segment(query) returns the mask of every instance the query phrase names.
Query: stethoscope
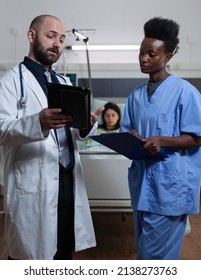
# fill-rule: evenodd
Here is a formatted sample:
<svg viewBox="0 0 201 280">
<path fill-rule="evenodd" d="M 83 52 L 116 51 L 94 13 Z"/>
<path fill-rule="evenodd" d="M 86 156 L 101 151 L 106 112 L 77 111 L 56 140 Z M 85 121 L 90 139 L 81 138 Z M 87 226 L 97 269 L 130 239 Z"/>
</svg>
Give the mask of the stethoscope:
<svg viewBox="0 0 201 280">
<path fill-rule="evenodd" d="M 22 61 L 19 65 L 19 71 L 20 79 L 20 83 L 21 97 L 19 101 L 20 107 L 21 109 L 25 107 L 26 105 L 26 103 L 24 95 L 24 88 L 23 84 L 22 69 Z"/>
<path fill-rule="evenodd" d="M 19 70 L 20 82 L 20 86 L 21 96 L 19 102 L 19 104 L 21 109 L 25 107 L 26 106 L 26 102 L 24 94 L 23 76 L 22 75 L 22 66 L 23 62 L 22 61 L 19 65 Z M 67 84 L 67 82 L 65 78 L 61 75 L 52 70 L 56 76 L 60 77 Z"/>
</svg>

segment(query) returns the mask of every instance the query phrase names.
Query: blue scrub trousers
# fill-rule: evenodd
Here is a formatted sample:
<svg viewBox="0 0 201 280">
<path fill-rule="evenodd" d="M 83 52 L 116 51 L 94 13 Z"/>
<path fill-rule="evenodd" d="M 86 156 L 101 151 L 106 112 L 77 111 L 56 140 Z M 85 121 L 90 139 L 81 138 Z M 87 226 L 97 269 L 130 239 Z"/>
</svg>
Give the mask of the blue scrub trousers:
<svg viewBox="0 0 201 280">
<path fill-rule="evenodd" d="M 134 227 L 136 243 L 137 257 L 138 260 L 176 260 L 180 258 L 180 253 L 184 236 L 186 225 L 187 215 L 175 216 L 164 216 L 144 211 L 134 211 Z"/>
</svg>

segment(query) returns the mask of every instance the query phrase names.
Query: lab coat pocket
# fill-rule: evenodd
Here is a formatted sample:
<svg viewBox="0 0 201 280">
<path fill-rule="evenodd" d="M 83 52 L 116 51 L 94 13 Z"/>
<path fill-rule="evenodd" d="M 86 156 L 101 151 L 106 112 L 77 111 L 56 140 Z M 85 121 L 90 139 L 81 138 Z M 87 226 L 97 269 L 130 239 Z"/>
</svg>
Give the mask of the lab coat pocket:
<svg viewBox="0 0 201 280">
<path fill-rule="evenodd" d="M 16 162 L 14 167 L 15 171 L 15 178 L 17 194 L 19 196 L 23 195 L 34 194 L 44 192 L 46 191 L 46 186 L 45 173 L 44 164 L 42 160 L 40 159 L 34 159 L 32 160 Z"/>
</svg>

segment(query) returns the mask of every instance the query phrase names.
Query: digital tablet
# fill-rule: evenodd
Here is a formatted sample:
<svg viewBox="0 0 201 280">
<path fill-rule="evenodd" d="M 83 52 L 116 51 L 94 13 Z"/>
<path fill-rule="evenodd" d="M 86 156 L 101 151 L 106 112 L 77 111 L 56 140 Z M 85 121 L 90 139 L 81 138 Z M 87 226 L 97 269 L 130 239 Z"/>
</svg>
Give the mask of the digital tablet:
<svg viewBox="0 0 201 280">
<path fill-rule="evenodd" d="M 47 91 L 48 108 L 61 108 L 63 113 L 71 115 L 73 119 L 71 123 L 70 122 L 68 126 L 80 129 L 90 129 L 91 126 L 90 121 L 91 106 L 90 105 L 90 90 L 85 87 L 81 87 L 65 85 L 61 84 L 47 83 L 47 87 L 48 93 Z"/>
</svg>

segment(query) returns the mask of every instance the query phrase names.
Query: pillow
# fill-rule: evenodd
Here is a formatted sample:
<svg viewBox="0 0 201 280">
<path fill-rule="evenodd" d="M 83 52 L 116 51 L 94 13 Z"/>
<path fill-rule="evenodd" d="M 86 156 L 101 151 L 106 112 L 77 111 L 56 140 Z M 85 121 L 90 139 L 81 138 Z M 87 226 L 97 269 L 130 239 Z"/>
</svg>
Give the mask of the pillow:
<svg viewBox="0 0 201 280">
<path fill-rule="evenodd" d="M 104 106 L 108 101 L 109 103 L 109 100 L 106 101 L 106 100 L 93 99 L 92 110 L 94 112 L 100 107 Z M 116 105 L 118 105 L 120 109 L 121 115 L 121 121 L 122 121 L 124 113 L 125 105 L 124 103 L 116 103 Z M 102 120 L 101 115 L 98 120 L 98 124 L 100 125 L 102 124 Z"/>
</svg>

